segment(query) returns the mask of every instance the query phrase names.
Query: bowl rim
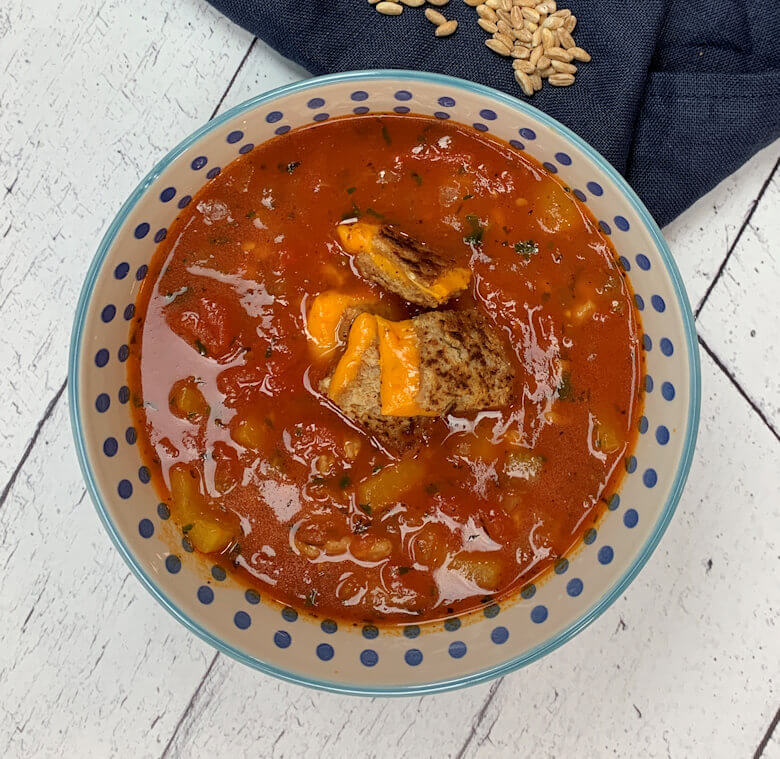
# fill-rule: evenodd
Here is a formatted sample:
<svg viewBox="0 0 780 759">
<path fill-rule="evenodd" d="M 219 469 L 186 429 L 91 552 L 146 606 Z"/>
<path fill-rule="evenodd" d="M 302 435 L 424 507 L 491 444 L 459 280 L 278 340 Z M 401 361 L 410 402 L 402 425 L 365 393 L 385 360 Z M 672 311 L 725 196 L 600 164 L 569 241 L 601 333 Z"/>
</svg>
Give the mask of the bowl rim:
<svg viewBox="0 0 780 759">
<path fill-rule="evenodd" d="M 189 630 L 219 651 L 246 665 L 287 682 L 341 694 L 375 696 L 409 696 L 444 692 L 488 681 L 524 667 L 558 648 L 593 622 L 614 603 L 649 559 L 667 528 L 681 496 L 691 465 L 699 424 L 701 387 L 700 362 L 693 314 L 680 273 L 660 229 L 642 202 L 624 179 L 600 153 L 569 129 L 545 113 L 512 96 L 492 88 L 457 78 L 428 72 L 394 69 L 380 69 L 344 72 L 306 79 L 264 92 L 226 111 L 197 129 L 164 156 L 141 181 L 126 200 L 104 234 L 88 270 L 78 301 L 72 330 L 68 370 L 68 395 L 70 419 L 79 464 L 90 495 L 99 517 L 112 542 L 137 579 L 165 609 Z M 463 676 L 414 685 L 368 686 L 320 679 L 289 671 L 251 655 L 226 643 L 179 608 L 155 582 L 136 559 L 114 523 L 100 494 L 86 448 L 79 401 L 79 365 L 86 315 L 99 274 L 122 225 L 147 190 L 169 165 L 203 137 L 233 118 L 280 97 L 318 88 L 324 85 L 354 81 L 387 81 L 431 83 L 477 94 L 501 103 L 550 127 L 587 154 L 620 190 L 648 231 L 660 254 L 680 305 L 689 360 L 689 405 L 683 449 L 670 493 L 649 537 L 625 572 L 599 600 L 557 634 L 520 655 L 501 663 Z"/>
</svg>

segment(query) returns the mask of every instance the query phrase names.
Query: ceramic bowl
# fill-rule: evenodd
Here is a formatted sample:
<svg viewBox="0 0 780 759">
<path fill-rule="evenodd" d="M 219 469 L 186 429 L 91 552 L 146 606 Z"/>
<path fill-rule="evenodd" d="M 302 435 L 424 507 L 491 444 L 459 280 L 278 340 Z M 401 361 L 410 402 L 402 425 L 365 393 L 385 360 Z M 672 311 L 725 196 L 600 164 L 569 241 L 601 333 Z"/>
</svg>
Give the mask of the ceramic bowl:
<svg viewBox="0 0 780 759">
<path fill-rule="evenodd" d="M 359 694 L 409 694 L 441 691 L 484 681 L 521 667 L 562 645 L 601 614 L 626 588 L 656 547 L 672 516 L 689 469 L 697 430 L 700 390 L 697 345 L 689 303 L 676 266 L 661 233 L 636 195 L 605 159 L 565 127 L 525 103 L 500 92 L 460 80 L 420 72 L 374 71 L 345 73 L 304 81 L 258 96 L 206 124 L 169 153 L 137 187 L 112 222 L 89 269 L 77 309 L 71 347 L 69 395 L 74 436 L 83 473 L 100 518 L 119 552 L 143 585 L 179 621 L 216 648 L 253 667 L 286 680 L 328 690 Z M 389 629 L 308 618 L 304 613 L 277 605 L 186 550 L 157 497 L 139 455 L 130 413 L 126 371 L 128 329 L 138 288 L 159 240 L 194 194 L 224 166 L 262 142 L 296 127 L 348 113 L 389 112 L 427 114 L 454 120 L 509 141 L 559 175 L 587 205 L 614 243 L 633 286 L 644 329 L 646 402 L 636 451 L 624 462 L 627 473 L 598 528 L 587 531 L 583 545 L 536 586 L 527 586 L 517 598 L 488 606 L 478 613 L 436 624 Z"/>
</svg>

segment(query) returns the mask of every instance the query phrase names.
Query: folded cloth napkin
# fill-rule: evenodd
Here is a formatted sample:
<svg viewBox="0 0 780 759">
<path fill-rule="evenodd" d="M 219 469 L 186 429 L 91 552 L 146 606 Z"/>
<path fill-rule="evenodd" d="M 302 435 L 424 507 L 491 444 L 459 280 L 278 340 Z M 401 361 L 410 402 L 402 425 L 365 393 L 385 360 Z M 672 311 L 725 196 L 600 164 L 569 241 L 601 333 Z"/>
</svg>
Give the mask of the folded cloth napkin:
<svg viewBox="0 0 780 759">
<path fill-rule="evenodd" d="M 780 0 L 578 0 L 562 0 L 558 6 L 570 8 L 579 20 L 574 34 L 578 45 L 590 52 L 593 62 L 581 65 L 575 85 L 564 88 L 546 86 L 531 98 L 525 98 L 514 80 L 510 60 L 494 54 L 483 43 L 488 35 L 477 25 L 475 9 L 458 0 L 436 9 L 460 23 L 452 37 L 436 38 L 421 9 L 407 7 L 400 16 L 382 16 L 365 0 L 209 0 L 213 6 L 315 75 L 355 69 L 402 68 L 440 72 L 495 87 L 526 100 L 568 126 L 601 152 L 629 181 L 661 226 L 666 224 L 762 148 L 780 136 Z"/>
</svg>

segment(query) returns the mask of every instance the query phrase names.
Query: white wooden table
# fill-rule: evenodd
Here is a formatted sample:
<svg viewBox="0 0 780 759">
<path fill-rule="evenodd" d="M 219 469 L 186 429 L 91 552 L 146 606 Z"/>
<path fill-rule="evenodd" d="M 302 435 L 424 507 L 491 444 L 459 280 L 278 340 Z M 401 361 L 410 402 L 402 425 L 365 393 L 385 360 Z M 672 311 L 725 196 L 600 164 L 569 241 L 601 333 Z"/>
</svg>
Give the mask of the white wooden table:
<svg viewBox="0 0 780 759">
<path fill-rule="evenodd" d="M 780 672 L 780 500 L 779 473 L 780 387 L 777 352 L 780 224 L 780 144 L 770 146 L 664 230 L 681 268 L 697 315 L 703 366 L 703 415 L 695 463 L 676 516 L 656 553 L 623 598 L 574 641 L 534 665 L 492 683 L 441 696 L 393 700 L 344 698 L 284 684 L 241 666 L 202 643 L 171 618 L 135 581 L 101 529 L 84 487 L 72 447 L 64 385 L 71 320 L 82 278 L 104 228 L 138 180 L 172 145 L 211 116 L 265 89 L 307 76 L 198 0 L 1 0 L 0 10 L 0 395 L 0 757 L 309 757 L 353 756 L 400 757 L 780 757 L 778 676 Z"/>
</svg>

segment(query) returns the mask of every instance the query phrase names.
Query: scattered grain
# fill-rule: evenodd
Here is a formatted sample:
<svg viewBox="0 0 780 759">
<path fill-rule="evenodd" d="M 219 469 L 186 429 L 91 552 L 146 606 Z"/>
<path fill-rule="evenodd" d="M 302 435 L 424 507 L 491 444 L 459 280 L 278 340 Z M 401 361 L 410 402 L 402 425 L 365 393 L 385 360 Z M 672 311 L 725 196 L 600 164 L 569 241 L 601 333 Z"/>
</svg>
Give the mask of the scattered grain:
<svg viewBox="0 0 780 759">
<path fill-rule="evenodd" d="M 500 55 L 507 57 L 511 54 L 511 48 L 507 46 L 498 40 L 493 38 L 488 38 L 490 39 L 485 40 L 485 45 L 494 52 Z"/>
<path fill-rule="evenodd" d="M 519 70 L 515 70 L 514 74 L 517 82 L 526 96 L 532 96 L 535 92 L 533 84 L 528 74 Z"/>
<path fill-rule="evenodd" d="M 494 10 L 485 4 L 477 6 L 476 10 L 479 17 L 485 19 L 494 23 L 498 20 L 498 17 Z"/>
<path fill-rule="evenodd" d="M 590 62 L 592 59 L 590 54 L 582 48 L 576 46 L 569 49 L 568 50 L 573 59 L 582 62 Z"/>
<path fill-rule="evenodd" d="M 563 87 L 572 85 L 574 83 L 575 79 L 574 75 L 569 73 L 557 73 L 549 76 L 548 81 L 551 85 L 558 87 Z"/>
<path fill-rule="evenodd" d="M 432 8 L 426 8 L 425 12 L 425 17 L 432 23 L 437 26 L 440 26 L 446 23 L 447 21 L 446 17 L 439 12 Z"/>
<path fill-rule="evenodd" d="M 378 12 L 385 15 L 400 15 L 403 10 L 403 6 L 395 2 L 392 2 L 388 0 L 384 0 L 378 3 L 375 7 Z"/>
<path fill-rule="evenodd" d="M 457 20 L 447 20 L 444 24 L 438 25 L 435 31 L 435 36 L 440 37 L 444 37 L 452 35 L 456 31 L 458 24 Z"/>
<path fill-rule="evenodd" d="M 570 33 L 572 33 L 577 24 L 577 18 L 573 14 L 566 18 L 564 25 L 564 28 Z"/>
<path fill-rule="evenodd" d="M 514 44 L 513 39 L 509 36 L 498 32 L 493 35 L 494 39 L 499 42 L 506 46 L 508 53 L 513 49 Z"/>
<path fill-rule="evenodd" d="M 539 45 L 532 50 L 529 60 L 535 67 L 544 52 L 541 45 Z"/>
<path fill-rule="evenodd" d="M 559 29 L 557 32 L 558 39 L 562 48 L 566 49 L 570 49 L 576 46 L 576 44 L 572 36 L 569 32 L 564 29 Z"/>
<path fill-rule="evenodd" d="M 555 71 L 561 73 L 577 74 L 577 66 L 572 64 L 559 61 L 555 60 L 551 64 Z"/>
<path fill-rule="evenodd" d="M 425 0 L 400 0 L 401 3 L 409 7 L 420 7 L 425 4 Z"/>
<path fill-rule="evenodd" d="M 488 33 L 493 34 L 497 32 L 497 25 L 492 22 L 482 18 L 478 18 L 477 22 L 480 27 Z"/>
<path fill-rule="evenodd" d="M 549 68 L 552 62 L 544 55 L 542 55 L 537 62 L 536 66 L 538 70 Z"/>
<path fill-rule="evenodd" d="M 545 50 L 545 55 L 552 60 L 556 60 L 568 63 L 574 58 L 570 51 L 559 47 L 552 47 Z"/>
</svg>

